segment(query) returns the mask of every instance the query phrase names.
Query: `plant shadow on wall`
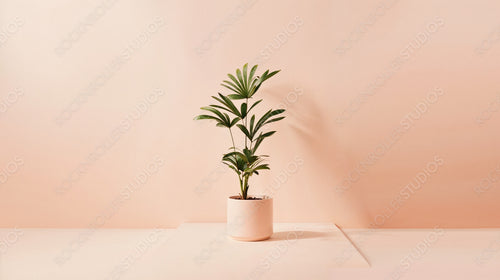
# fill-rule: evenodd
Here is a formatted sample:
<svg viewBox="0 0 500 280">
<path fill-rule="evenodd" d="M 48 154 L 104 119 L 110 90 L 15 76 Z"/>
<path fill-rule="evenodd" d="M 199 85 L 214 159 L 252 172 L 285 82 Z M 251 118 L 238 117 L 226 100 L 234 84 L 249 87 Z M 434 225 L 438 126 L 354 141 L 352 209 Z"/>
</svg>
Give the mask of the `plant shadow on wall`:
<svg viewBox="0 0 500 280">
<path fill-rule="evenodd" d="M 293 136 L 289 138 L 296 142 L 305 153 L 311 160 L 306 159 L 310 167 L 309 172 L 314 172 L 313 178 L 308 178 L 309 182 L 307 186 L 310 197 L 315 200 L 309 203 L 317 207 L 315 213 L 322 216 L 315 219 L 327 217 L 327 219 L 336 223 L 342 223 L 341 216 L 335 214 L 333 207 L 332 199 L 337 198 L 341 198 L 335 191 L 334 185 L 330 182 L 338 182 L 348 169 L 345 164 L 351 161 L 348 151 L 340 147 L 337 139 L 334 122 L 331 112 L 325 112 L 324 107 L 320 107 L 309 90 L 300 87 L 296 87 L 290 92 L 290 88 L 282 87 L 275 87 L 268 91 L 268 95 L 281 105 L 278 107 L 287 109 L 288 126 Z M 368 209 L 365 208 L 362 203 L 353 204 L 344 199 L 339 202 L 345 201 L 345 206 L 341 207 L 358 215 L 360 219 L 368 221 L 369 217 Z M 354 201 L 361 201 L 362 197 L 353 197 Z M 358 196 L 354 191 L 351 195 Z M 284 91 L 287 95 L 283 96 Z"/>
</svg>

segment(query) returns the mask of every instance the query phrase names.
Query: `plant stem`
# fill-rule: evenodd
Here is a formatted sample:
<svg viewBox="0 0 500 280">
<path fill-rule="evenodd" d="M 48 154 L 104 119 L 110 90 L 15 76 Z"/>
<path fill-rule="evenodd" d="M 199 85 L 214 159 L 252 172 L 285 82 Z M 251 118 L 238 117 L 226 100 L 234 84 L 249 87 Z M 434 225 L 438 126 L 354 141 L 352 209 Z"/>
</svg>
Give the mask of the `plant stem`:
<svg viewBox="0 0 500 280">
<path fill-rule="evenodd" d="M 236 153 L 236 151 L 235 146 L 234 139 L 231 128 L 229 128 L 229 131 L 230 133 L 233 146 L 233 149 L 234 153 Z M 241 180 L 242 182 L 240 175 L 241 174 L 237 174 L 240 182 L 240 190 L 241 188 Z M 234 155 L 234 159 L 236 163 L 237 161 L 236 154 Z M 238 169 L 237 166 L 236 168 Z"/>
<path fill-rule="evenodd" d="M 230 133 L 233 146 L 233 151 L 236 152 L 235 147 L 234 139 L 233 136 L 231 128 L 229 128 L 229 131 Z"/>
<path fill-rule="evenodd" d="M 238 175 L 240 183 L 240 187 L 241 195 L 243 198 L 244 196 L 243 181 L 242 180 L 239 175 Z"/>
<path fill-rule="evenodd" d="M 248 121 L 248 110 L 247 108 L 247 113 L 245 117 L 245 124 L 244 124 L 248 131 L 248 125 L 247 127 Z M 247 148 L 247 138 L 245 135 L 245 148 Z M 247 106 L 248 109 L 248 98 L 246 98 L 246 102 L 245 102 Z"/>
<path fill-rule="evenodd" d="M 242 178 L 244 178 L 243 181 L 243 199 L 247 199 L 248 185 L 248 175 L 247 175 Z"/>
<path fill-rule="evenodd" d="M 248 175 L 244 175 L 243 178 L 243 191 L 242 196 L 243 194 L 243 199 L 245 200 L 247 199 L 248 185 Z M 249 131 L 250 131 L 248 127 L 248 110 L 247 108 L 247 113 L 245 117 L 245 128 Z M 247 141 L 248 137 L 245 136 L 245 148 L 247 148 L 248 150 Z M 246 98 L 245 102 L 247 106 L 246 106 L 248 109 L 248 98 Z M 251 147 L 251 142 L 250 145 Z"/>
</svg>

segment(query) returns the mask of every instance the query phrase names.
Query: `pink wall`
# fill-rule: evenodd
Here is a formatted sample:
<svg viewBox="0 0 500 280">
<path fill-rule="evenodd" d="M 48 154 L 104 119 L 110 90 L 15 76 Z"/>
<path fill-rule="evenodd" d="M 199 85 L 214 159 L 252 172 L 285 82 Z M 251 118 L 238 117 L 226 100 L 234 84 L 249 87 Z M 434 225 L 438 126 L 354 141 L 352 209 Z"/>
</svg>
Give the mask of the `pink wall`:
<svg viewBox="0 0 500 280">
<path fill-rule="evenodd" d="M 230 143 L 226 132 L 192 119 L 217 91 L 225 92 L 219 84 L 227 73 L 247 62 L 261 64 L 261 69 L 282 69 L 281 73 L 266 84 L 259 93 L 271 107 L 286 107 L 288 118 L 276 126 L 279 132 L 262 147 L 271 156 L 271 171 L 251 180 L 251 192 L 273 194 L 277 221 L 333 221 L 344 227 L 471 227 L 500 227 L 500 83 L 500 2 L 491 0 L 473 1 L 399 1 L 395 0 L 361 1 L 235 1 L 80 1 L 76 4 L 61 0 L 37 2 L 8 0 L 0 3 L 0 124 L 2 135 L 0 154 L 0 227 L 151 227 L 159 225 L 174 227 L 184 221 L 225 221 L 225 197 L 238 192 L 237 178 L 217 161 Z"/>
</svg>

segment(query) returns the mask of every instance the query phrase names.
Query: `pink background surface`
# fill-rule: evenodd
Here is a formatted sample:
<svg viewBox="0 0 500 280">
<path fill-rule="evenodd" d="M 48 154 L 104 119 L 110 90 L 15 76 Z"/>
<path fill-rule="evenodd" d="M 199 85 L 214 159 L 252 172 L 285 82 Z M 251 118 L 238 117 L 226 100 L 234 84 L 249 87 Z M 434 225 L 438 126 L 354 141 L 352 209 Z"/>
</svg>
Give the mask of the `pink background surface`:
<svg viewBox="0 0 500 280">
<path fill-rule="evenodd" d="M 239 191 L 236 176 L 217 162 L 230 143 L 227 132 L 192 119 L 217 91 L 227 92 L 219 85 L 227 73 L 247 62 L 260 64 L 262 69 L 283 69 L 258 92 L 267 106 L 287 108 L 287 119 L 274 126 L 278 131 L 261 149 L 271 155 L 271 171 L 251 179 L 251 194 L 266 193 L 274 197 L 276 222 L 334 222 L 343 227 L 500 227 L 500 109 L 500 25 L 498 1 L 336 1 L 111 1 L 81 1 L 75 3 L 59 0 L 39 2 L 7 0 L 0 3 L 0 126 L 2 133 L 0 153 L 0 227 L 174 227 L 183 222 L 225 222 L 226 197 Z"/>
</svg>

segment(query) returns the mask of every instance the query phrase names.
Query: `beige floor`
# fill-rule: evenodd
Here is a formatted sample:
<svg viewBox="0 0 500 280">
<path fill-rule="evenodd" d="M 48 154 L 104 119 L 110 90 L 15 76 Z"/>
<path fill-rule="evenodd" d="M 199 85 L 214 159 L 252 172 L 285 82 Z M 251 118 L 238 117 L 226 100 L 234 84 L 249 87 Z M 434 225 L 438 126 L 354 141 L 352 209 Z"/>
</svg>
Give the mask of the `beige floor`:
<svg viewBox="0 0 500 280">
<path fill-rule="evenodd" d="M 333 225 L 319 224 L 281 224 L 275 226 L 275 234 L 270 241 L 255 243 L 236 242 L 225 237 L 223 224 L 183 224 L 177 230 L 167 229 L 120 230 L 100 229 L 94 231 L 81 229 L 0 229 L 0 279 L 164 279 L 392 279 L 500 279 L 500 230 L 458 230 L 444 229 L 408 230 L 347 230 L 343 233 Z"/>
</svg>

